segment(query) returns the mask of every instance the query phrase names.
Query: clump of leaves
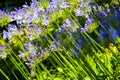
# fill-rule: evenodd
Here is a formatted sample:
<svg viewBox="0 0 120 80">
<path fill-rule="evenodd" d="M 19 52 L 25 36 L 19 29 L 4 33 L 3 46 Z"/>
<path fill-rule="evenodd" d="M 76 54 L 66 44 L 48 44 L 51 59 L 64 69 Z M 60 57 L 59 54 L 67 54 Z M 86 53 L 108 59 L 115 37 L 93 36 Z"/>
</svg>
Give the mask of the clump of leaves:
<svg viewBox="0 0 120 80">
<path fill-rule="evenodd" d="M 10 17 L 6 16 L 2 16 L 4 17 L 0 18 L 1 19 L 0 22 L 0 27 L 3 27 L 9 24 L 10 22 Z"/>
</svg>

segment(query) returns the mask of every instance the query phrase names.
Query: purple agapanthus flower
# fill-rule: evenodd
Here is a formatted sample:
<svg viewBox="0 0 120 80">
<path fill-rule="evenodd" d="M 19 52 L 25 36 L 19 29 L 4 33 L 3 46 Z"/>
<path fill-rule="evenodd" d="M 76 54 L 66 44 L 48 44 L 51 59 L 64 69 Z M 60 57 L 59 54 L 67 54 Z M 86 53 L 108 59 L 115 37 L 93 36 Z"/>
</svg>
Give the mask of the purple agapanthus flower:
<svg viewBox="0 0 120 80">
<path fill-rule="evenodd" d="M 79 54 L 79 51 L 76 49 L 74 49 L 73 52 L 75 55 Z"/>
<path fill-rule="evenodd" d="M 29 57 L 27 57 L 27 61 L 30 62 L 31 62 L 32 59 Z"/>
<path fill-rule="evenodd" d="M 13 34 L 14 35 L 18 34 L 18 30 L 16 26 L 17 25 L 11 24 L 9 24 L 8 27 L 8 32 Z"/>
<path fill-rule="evenodd" d="M 78 43 L 82 43 L 83 39 L 83 37 L 82 36 L 78 36 L 78 40 L 77 38 Z"/>
<path fill-rule="evenodd" d="M 69 8 L 70 7 L 68 3 L 69 2 L 62 2 L 60 5 L 60 7 L 64 9 L 65 8 Z"/>
<path fill-rule="evenodd" d="M 80 5 L 80 7 L 86 8 L 88 6 L 88 2 L 82 2 Z"/>
<path fill-rule="evenodd" d="M 67 27 L 71 27 L 72 25 L 71 21 L 68 19 L 66 19 L 65 26 Z"/>
<path fill-rule="evenodd" d="M 40 35 L 42 31 L 40 27 L 39 26 L 35 26 L 37 27 L 34 27 L 34 32 L 39 35 Z"/>
<path fill-rule="evenodd" d="M 26 37 L 30 40 L 34 40 L 34 39 L 33 35 L 30 35 Z"/>
<path fill-rule="evenodd" d="M 78 48 L 81 48 L 79 49 L 83 48 L 83 45 L 82 44 L 78 44 Z"/>
<path fill-rule="evenodd" d="M 56 49 L 57 49 L 55 45 L 51 45 L 50 48 L 52 51 L 56 51 Z"/>
<path fill-rule="evenodd" d="M 50 21 L 46 19 L 45 18 L 42 22 L 42 25 L 46 26 L 49 25 Z"/>
<path fill-rule="evenodd" d="M 112 28 L 109 29 L 109 34 L 112 35 L 113 41 L 116 41 L 117 37 L 118 39 L 118 34 L 117 30 L 115 30 Z"/>
<path fill-rule="evenodd" d="M 79 9 L 75 9 L 74 11 L 76 16 L 84 16 L 84 12 Z"/>
<path fill-rule="evenodd" d="M 81 32 L 85 32 L 88 31 L 88 30 L 90 26 L 94 21 L 94 20 L 91 15 L 85 17 L 88 19 L 86 20 L 84 28 L 81 28 Z"/>
<path fill-rule="evenodd" d="M 20 53 L 19 57 L 22 58 L 26 56 L 26 54 L 20 51 Z"/>
<path fill-rule="evenodd" d="M 51 1 L 49 6 L 49 10 L 50 12 L 55 11 L 59 10 L 58 9 L 58 2 L 55 0 L 53 1 Z"/>
<path fill-rule="evenodd" d="M 1 17 L 4 13 L 1 9 L 0 11 L 0 15 Z"/>
<path fill-rule="evenodd" d="M 25 43 L 24 45 L 27 51 L 28 50 L 30 52 L 34 51 L 35 50 L 35 46 L 31 43 Z"/>
<path fill-rule="evenodd" d="M 71 27 L 72 25 L 71 21 L 67 18 L 66 21 L 61 27 L 64 29 Z M 63 31 L 64 31 L 64 30 L 63 29 Z"/>
<path fill-rule="evenodd" d="M 34 57 L 33 58 L 37 56 L 36 53 L 36 51 L 32 51 L 30 55 L 32 56 L 30 57 Z"/>
<path fill-rule="evenodd" d="M 9 38 L 8 37 L 8 32 L 5 30 L 3 30 L 3 39 Z"/>
<path fill-rule="evenodd" d="M 44 19 L 49 19 L 50 17 L 50 11 L 46 11 L 44 15 L 43 14 Z"/>
<path fill-rule="evenodd" d="M 84 28 L 79 29 L 82 31 L 80 32 L 84 32 L 88 31 Z"/>
<path fill-rule="evenodd" d="M 72 32 L 77 32 L 78 28 L 77 27 L 73 27 L 72 30 Z"/>
<path fill-rule="evenodd" d="M 34 9 L 35 8 L 39 5 L 38 4 L 37 0 L 32 0 L 31 5 L 30 3 L 30 8 Z"/>
<path fill-rule="evenodd" d="M 0 54 L 0 58 L 4 59 L 5 58 L 8 56 L 4 53 L 2 54 Z"/>
</svg>

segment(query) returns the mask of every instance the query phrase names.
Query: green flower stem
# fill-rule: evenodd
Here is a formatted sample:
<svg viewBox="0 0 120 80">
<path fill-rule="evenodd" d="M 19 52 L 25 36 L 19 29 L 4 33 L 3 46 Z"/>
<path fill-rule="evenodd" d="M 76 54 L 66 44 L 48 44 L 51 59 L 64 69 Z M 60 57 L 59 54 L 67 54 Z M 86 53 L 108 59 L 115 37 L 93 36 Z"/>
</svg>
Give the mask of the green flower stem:
<svg viewBox="0 0 120 80">
<path fill-rule="evenodd" d="M 11 50 L 12 52 L 15 57 L 20 63 L 22 66 L 22 67 L 26 72 L 27 75 L 28 73 L 28 77 L 30 75 L 26 67 L 25 66 L 18 57 L 14 52 L 11 48 Z"/>
<path fill-rule="evenodd" d="M 94 72 L 94 70 L 92 70 L 95 75 L 96 75 Z M 71 35 L 68 31 L 67 32 Z M 94 79 L 96 79 L 95 76 Z M 58 26 L 59 26 L 59 25 L 58 24 Z M 84 36 L 84 35 L 83 34 L 83 36 Z M 84 56 L 84 58 L 85 58 L 85 57 Z M 89 67 L 90 67 L 90 66 L 89 65 Z M 91 69 L 92 69 L 92 68 L 91 67 Z M 90 72 L 90 71 L 89 70 L 89 72 Z"/>
<path fill-rule="evenodd" d="M 40 80 L 44 80 L 43 75 L 41 72 L 42 72 L 39 66 L 38 64 L 36 67 L 36 71 L 39 73 L 35 75 L 37 75 L 37 79 Z"/>
<path fill-rule="evenodd" d="M 74 68 L 72 64 L 70 64 L 70 62 L 59 52 L 58 52 L 62 59 L 65 61 L 66 65 L 70 66 L 68 67 L 71 68 L 72 72 L 73 72 L 73 76 L 76 78 L 77 78 L 74 74 L 77 73 L 76 69 Z"/>
<path fill-rule="evenodd" d="M 113 75 L 112 74 L 101 61 L 96 55 L 96 51 L 94 50 L 93 50 L 95 54 L 94 56 L 96 57 L 94 58 L 96 63 L 97 63 L 100 69 L 104 71 L 102 72 L 105 72 L 108 76 L 113 78 Z"/>
<path fill-rule="evenodd" d="M 11 80 L 10 79 L 2 70 L 1 68 L 0 71 L 3 75 L 4 75 L 7 80 Z"/>
<path fill-rule="evenodd" d="M 73 64 L 76 69 L 78 73 L 81 69 L 87 74 L 86 69 L 85 71 L 86 68 L 87 67 L 83 65 L 82 62 L 78 61 L 76 61 L 78 59 L 79 59 L 78 57 L 75 61 L 75 59 L 74 60 L 71 56 L 67 55 L 67 53 L 65 52 L 67 56 L 68 58 L 66 59 L 70 60 L 68 61 L 72 63 L 72 66 Z M 83 74 L 80 73 L 81 77 L 84 78 Z M 65 51 L 64 48 L 63 50 Z M 77 65 L 77 69 L 76 67 Z M 71 52 L 72 54 L 72 51 Z M 77 56 L 76 55 L 76 57 L 77 57 Z M 84 67 L 83 68 L 83 66 L 84 66 Z M 79 76 L 78 75 L 78 77 L 79 77 Z"/>
<path fill-rule="evenodd" d="M 97 80 L 97 75 L 96 74 L 90 65 L 85 56 L 82 50 L 80 49 L 75 45 L 74 45 L 76 48 L 81 54 L 82 59 L 80 58 L 81 59 L 79 60 L 83 62 L 85 66 L 84 67 L 86 66 L 88 69 L 86 69 L 87 72 L 91 78 L 92 79 Z"/>
<path fill-rule="evenodd" d="M 9 65 L 9 63 L 8 62 L 4 60 L 4 61 L 9 68 L 15 77 L 17 79 L 15 80 L 19 80 L 15 74 L 14 72 Z"/>
<path fill-rule="evenodd" d="M 102 63 L 97 56 L 94 58 L 97 59 L 98 62 L 99 62 L 99 64 L 102 66 L 102 69 L 104 69 L 108 75 L 112 76 L 111 72 L 108 71 L 107 68 L 105 67 L 105 65 L 102 64 Z M 105 51 L 102 46 L 103 49 L 96 41 L 94 41 L 90 36 L 88 36 L 88 34 L 85 34 L 86 36 L 90 38 L 91 42 L 94 44 L 95 43 L 98 47 L 100 47 L 103 51 Z M 95 51 L 94 49 L 93 50 Z M 95 42 L 93 43 L 93 42 Z M 101 52 L 101 51 L 99 50 Z M 96 55 L 96 54 L 95 55 Z"/>
<path fill-rule="evenodd" d="M 16 60 L 14 59 L 12 55 L 10 55 L 10 59 L 11 61 L 14 65 L 20 72 L 26 80 L 27 80 L 27 76 L 28 77 L 25 72 L 20 66 Z"/>
<path fill-rule="evenodd" d="M 105 49 L 100 45 L 92 38 L 86 33 L 84 33 L 90 40 L 93 44 L 95 44 L 100 48 L 103 50 Z"/>
<path fill-rule="evenodd" d="M 40 63 L 40 65 L 46 72 L 51 78 L 53 80 L 54 79 L 52 75 L 50 73 L 42 63 Z"/>
</svg>

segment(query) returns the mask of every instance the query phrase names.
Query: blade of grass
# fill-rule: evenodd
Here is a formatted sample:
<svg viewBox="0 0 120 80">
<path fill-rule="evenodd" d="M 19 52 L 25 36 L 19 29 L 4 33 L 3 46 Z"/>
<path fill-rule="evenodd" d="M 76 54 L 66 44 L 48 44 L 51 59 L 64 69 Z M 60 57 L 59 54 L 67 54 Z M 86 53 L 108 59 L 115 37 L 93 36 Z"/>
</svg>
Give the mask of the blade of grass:
<svg viewBox="0 0 120 80">
<path fill-rule="evenodd" d="M 0 71 L 4 76 L 7 80 L 10 80 L 10 78 L 4 73 L 2 69 L 0 69 Z"/>
</svg>

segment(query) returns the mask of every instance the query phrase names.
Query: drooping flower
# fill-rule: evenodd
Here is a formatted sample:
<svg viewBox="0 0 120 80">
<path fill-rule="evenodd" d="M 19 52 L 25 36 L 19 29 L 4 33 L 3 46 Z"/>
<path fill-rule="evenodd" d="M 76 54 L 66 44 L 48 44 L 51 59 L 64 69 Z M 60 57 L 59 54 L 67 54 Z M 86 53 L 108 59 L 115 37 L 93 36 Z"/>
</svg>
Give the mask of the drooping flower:
<svg viewBox="0 0 120 80">
<path fill-rule="evenodd" d="M 30 57 L 34 57 L 32 58 L 37 57 L 36 51 L 32 51 L 30 55 L 32 56 Z"/>
<path fill-rule="evenodd" d="M 84 28 L 79 29 L 82 31 L 80 32 L 84 32 L 88 31 Z"/>
<path fill-rule="evenodd" d="M 42 24 L 42 25 L 46 26 L 49 25 L 50 21 L 46 19 L 43 19 Z"/>
<path fill-rule="evenodd" d="M 108 33 L 105 31 L 101 29 L 100 31 L 100 35 L 103 36 L 107 35 Z"/>
<path fill-rule="evenodd" d="M 4 54 L 0 54 L 0 58 L 4 59 L 5 57 L 6 59 L 7 55 L 3 53 Z"/>
<path fill-rule="evenodd" d="M 47 10 L 44 15 L 43 14 L 44 19 L 49 19 L 50 17 L 50 11 Z"/>
<path fill-rule="evenodd" d="M 22 58 L 26 56 L 26 54 L 21 51 L 20 52 L 20 53 L 19 57 Z"/>
<path fill-rule="evenodd" d="M 67 18 L 65 24 L 66 27 L 71 27 L 72 25 L 71 21 Z"/>
<path fill-rule="evenodd" d="M 72 32 L 77 32 L 78 28 L 77 27 L 73 27 L 72 30 Z"/>
<path fill-rule="evenodd" d="M 3 30 L 3 39 L 9 38 L 8 37 L 8 32 L 5 30 Z"/>
<path fill-rule="evenodd" d="M 74 49 L 73 52 L 75 55 L 79 54 L 79 51 L 76 49 Z"/>
<path fill-rule="evenodd" d="M 56 51 L 57 49 L 55 45 L 51 45 L 50 47 L 51 51 Z"/>
<path fill-rule="evenodd" d="M 105 19 L 103 18 L 107 17 L 107 11 L 105 10 L 100 13 L 97 13 L 97 16 L 102 19 Z"/>
<path fill-rule="evenodd" d="M 83 39 L 83 37 L 82 36 L 78 36 L 77 41 L 79 42 L 77 43 L 82 43 Z"/>
<path fill-rule="evenodd" d="M 50 12 L 55 11 L 53 12 L 58 11 L 58 2 L 55 0 L 56 1 L 51 1 L 49 6 Z"/>
<path fill-rule="evenodd" d="M 84 16 L 84 12 L 79 9 L 75 9 L 74 11 L 76 16 Z"/>
<path fill-rule="evenodd" d="M 109 34 L 112 35 L 113 41 L 117 41 L 116 40 L 118 37 L 118 32 L 111 27 L 109 30 Z"/>
<path fill-rule="evenodd" d="M 61 28 L 57 31 L 60 33 L 65 33 L 67 31 L 63 28 Z"/>
<path fill-rule="evenodd" d="M 0 15 L 1 17 L 4 13 L 1 9 L 0 11 Z"/>
<path fill-rule="evenodd" d="M 88 6 L 88 2 L 82 2 L 80 5 L 80 7 L 86 8 Z"/>
<path fill-rule="evenodd" d="M 61 27 L 64 29 L 68 28 L 72 26 L 72 24 L 71 20 L 67 18 L 66 21 Z"/>
<path fill-rule="evenodd" d="M 25 43 L 24 45 L 27 51 L 31 52 L 30 53 L 34 51 L 35 49 L 35 47 L 32 43 L 28 42 L 30 43 Z"/>
<path fill-rule="evenodd" d="M 11 24 L 9 24 L 8 27 L 8 31 L 10 34 L 11 32 L 13 36 L 14 35 L 18 34 L 18 30 L 16 26 L 17 25 Z"/>
<path fill-rule="evenodd" d="M 89 30 L 90 26 L 94 21 L 94 18 L 93 20 L 92 15 L 88 15 L 90 16 L 86 16 L 87 19 L 85 23 L 84 28 L 81 28 L 81 32 L 85 32 Z"/>
<path fill-rule="evenodd" d="M 29 57 L 27 57 L 27 61 L 30 62 L 31 62 L 32 59 Z"/>
<path fill-rule="evenodd" d="M 26 37 L 30 40 L 34 40 L 35 38 L 34 39 L 33 35 L 30 35 Z"/>
<path fill-rule="evenodd" d="M 7 53 L 9 49 L 9 45 L 2 45 L 0 42 L 0 58 L 5 59 L 7 57 Z"/>
<path fill-rule="evenodd" d="M 31 5 L 30 3 L 30 8 L 34 9 L 35 8 L 39 5 L 38 4 L 37 0 L 32 0 Z"/>
<path fill-rule="evenodd" d="M 64 9 L 65 8 L 69 8 L 70 6 L 68 2 L 62 2 L 60 5 L 60 7 Z"/>
<path fill-rule="evenodd" d="M 34 27 L 34 32 L 39 35 L 40 35 L 42 31 L 40 27 L 39 26 L 35 26 L 37 27 Z"/>
<path fill-rule="evenodd" d="M 82 49 L 81 48 L 84 46 L 82 44 L 78 44 L 78 48 Z"/>
</svg>

